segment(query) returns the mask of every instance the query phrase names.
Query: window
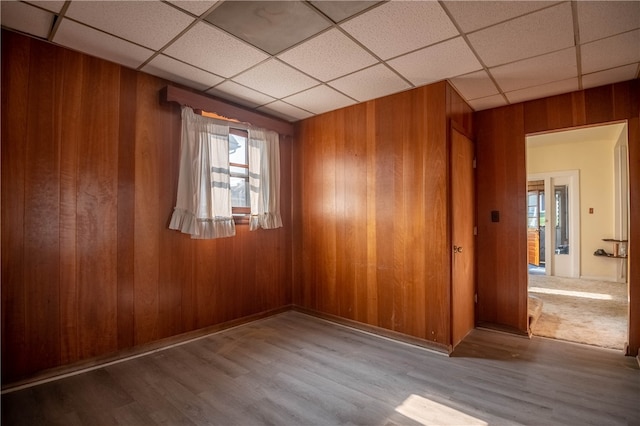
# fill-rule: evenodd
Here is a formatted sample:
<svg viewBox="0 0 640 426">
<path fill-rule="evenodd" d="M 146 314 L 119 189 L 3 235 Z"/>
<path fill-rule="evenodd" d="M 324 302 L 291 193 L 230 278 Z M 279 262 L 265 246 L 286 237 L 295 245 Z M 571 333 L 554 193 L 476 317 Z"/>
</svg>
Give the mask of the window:
<svg viewBox="0 0 640 426">
<path fill-rule="evenodd" d="M 251 231 L 259 229 L 275 229 L 283 226 L 280 211 L 280 170 L 279 135 L 274 131 L 246 126 L 242 123 L 231 124 L 228 120 L 222 120 L 196 114 L 191 108 L 184 106 L 182 110 L 182 128 L 180 166 L 176 204 L 168 228 L 188 234 L 195 239 L 209 239 L 235 236 L 235 223 L 247 223 Z"/>
<path fill-rule="evenodd" d="M 247 130 L 229 129 L 229 152 L 230 174 L 230 181 L 232 210 L 233 216 L 243 216 L 250 213 L 250 206 L 249 165 L 247 144 L 248 138 L 248 134 Z"/>
</svg>

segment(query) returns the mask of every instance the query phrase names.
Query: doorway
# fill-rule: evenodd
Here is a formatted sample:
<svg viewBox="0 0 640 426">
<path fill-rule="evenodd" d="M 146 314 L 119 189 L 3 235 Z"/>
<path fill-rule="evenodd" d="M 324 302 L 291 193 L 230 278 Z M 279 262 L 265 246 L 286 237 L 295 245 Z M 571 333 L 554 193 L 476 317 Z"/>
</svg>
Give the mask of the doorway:
<svg viewBox="0 0 640 426">
<path fill-rule="evenodd" d="M 581 241 L 580 220 L 580 178 L 578 169 L 569 171 L 547 172 L 528 175 L 527 222 L 528 260 L 530 273 L 554 276 L 580 278 Z"/>
<path fill-rule="evenodd" d="M 608 240 L 626 240 L 628 229 L 628 185 L 627 158 L 621 156 L 627 143 L 627 123 L 617 123 L 603 126 L 575 129 L 527 137 L 527 223 L 529 278 L 529 297 L 541 300 L 543 305 L 538 322 L 530 324 L 530 331 L 535 335 L 620 349 L 624 349 L 628 336 L 628 290 L 626 280 L 626 259 L 613 258 Z"/>
<path fill-rule="evenodd" d="M 544 180 L 529 178 L 527 189 L 527 237 L 529 274 L 546 275 L 546 241 L 545 243 L 546 221 L 545 182 Z"/>
</svg>

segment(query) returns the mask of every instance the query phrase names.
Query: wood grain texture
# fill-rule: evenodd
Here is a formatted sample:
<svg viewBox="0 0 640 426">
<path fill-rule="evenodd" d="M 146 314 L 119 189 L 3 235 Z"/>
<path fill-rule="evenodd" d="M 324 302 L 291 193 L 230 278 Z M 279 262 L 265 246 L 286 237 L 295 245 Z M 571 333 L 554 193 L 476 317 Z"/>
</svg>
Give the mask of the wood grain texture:
<svg viewBox="0 0 640 426">
<path fill-rule="evenodd" d="M 236 237 L 214 242 L 195 241 L 167 227 L 175 203 L 180 145 L 180 108 L 174 104 L 159 103 L 159 92 L 167 81 L 3 30 L 2 44 L 2 384 L 54 368 L 100 357 L 175 335 L 291 305 L 291 138 L 281 145 L 283 229 L 250 232 L 242 224 Z"/>
<path fill-rule="evenodd" d="M 77 265 L 78 260 L 77 245 L 77 238 L 78 220 L 77 216 L 78 190 L 78 164 L 79 146 L 82 140 L 81 126 L 69 125 L 62 125 L 59 134 L 60 162 L 60 288 L 61 364 L 73 363 L 80 359 L 80 342 L 78 338 L 79 307 Z M 63 104 L 58 102 L 57 107 L 61 114 L 60 123 L 78 123 L 82 120 L 83 106 L 81 101 L 83 89 L 83 61 L 81 56 L 73 52 L 65 51 L 62 56 L 64 62 L 63 69 L 63 83 L 60 95 L 64 94 L 66 100 Z"/>
<path fill-rule="evenodd" d="M 453 247 L 452 264 L 452 292 L 451 315 L 452 343 L 454 347 L 475 327 L 475 307 L 474 296 L 476 291 L 475 280 L 475 238 L 474 234 L 475 218 L 475 188 L 473 163 L 475 156 L 473 141 L 463 135 L 457 131 L 453 129 L 451 143 L 451 190 L 452 242 Z"/>
<path fill-rule="evenodd" d="M 1 171 L 2 207 L 1 211 L 2 231 L 2 348 L 12 347 L 13 351 L 3 351 L 2 356 L 2 372 L 11 370 L 25 372 L 29 366 L 29 361 L 25 355 L 28 349 L 26 343 L 26 322 L 27 300 L 23 283 L 25 278 L 24 222 L 25 214 L 25 178 L 27 161 L 26 143 L 9 144 L 4 141 L 15 140 L 23 142 L 27 139 L 27 127 L 29 107 L 27 97 L 29 83 L 31 46 L 24 37 L 13 42 L 2 34 L 2 54 L 12 58 L 11 62 L 2 59 L 2 91 L 0 92 L 2 101 L 2 120 Z M 10 110 L 14 113 L 10 122 L 4 119 Z"/>
<path fill-rule="evenodd" d="M 59 129 L 59 125 L 56 90 L 60 83 L 61 75 L 55 56 L 43 44 L 30 48 L 30 71 L 41 68 L 51 71 L 35 81 L 30 79 L 28 91 L 26 95 L 28 105 L 39 105 L 44 113 L 31 116 L 27 124 L 25 144 L 26 152 L 24 215 L 24 282 L 26 302 L 29 308 L 25 312 L 25 326 L 26 346 L 37 355 L 30 360 L 39 368 L 45 368 L 58 363 L 60 355 L 59 284 L 59 199 L 59 173 L 58 140 L 55 136 Z"/>
<path fill-rule="evenodd" d="M 526 214 L 526 180 L 524 135 L 523 122 L 524 118 L 522 105 L 480 112 L 477 118 L 477 207 L 478 213 L 477 268 L 478 302 L 477 306 L 478 322 L 498 324 L 526 333 L 526 297 L 527 293 L 526 236 L 525 222 Z M 496 223 L 491 221 L 491 211 L 499 211 L 500 222 Z M 525 251 L 521 252 L 515 247 L 525 246 Z M 514 164 L 523 164 L 522 168 L 514 167 Z"/>
<path fill-rule="evenodd" d="M 2 424 L 8 426 L 41 424 L 142 425 L 199 425 L 214 424 L 237 425 L 286 424 L 305 425 L 442 425 L 533 424 L 556 425 L 591 424 L 604 425 L 637 423 L 640 413 L 637 401 L 640 385 L 637 379 L 638 367 L 634 359 L 621 357 L 613 351 L 535 337 L 531 340 L 502 333 L 474 329 L 449 357 L 418 347 L 371 335 L 295 312 L 288 312 L 142 357 L 115 364 L 79 375 L 2 395 Z"/>
<path fill-rule="evenodd" d="M 630 218 L 629 282 L 630 304 L 629 341 L 628 355 L 636 355 L 640 346 L 640 255 L 640 250 L 633 250 L 634 241 L 640 241 L 640 146 L 640 81 L 635 80 L 537 100 L 502 108 L 484 111 L 477 114 L 478 138 L 478 173 L 479 255 L 478 264 L 479 304 L 478 308 L 480 320 L 526 332 L 526 237 L 523 223 L 526 185 L 525 138 L 527 134 L 627 120 L 628 126 L 629 148 Z M 501 224 L 490 223 L 490 210 L 501 210 Z"/>
<path fill-rule="evenodd" d="M 471 109 L 467 106 L 447 107 L 447 99 L 459 99 L 443 82 L 331 112 L 302 121 L 297 125 L 296 174 L 300 180 L 300 256 L 294 254 L 301 283 L 294 302 L 304 308 L 421 338 L 441 347 L 449 347 L 451 339 L 450 327 L 451 279 L 450 265 L 449 176 L 448 122 L 456 121 L 471 134 Z"/>
</svg>

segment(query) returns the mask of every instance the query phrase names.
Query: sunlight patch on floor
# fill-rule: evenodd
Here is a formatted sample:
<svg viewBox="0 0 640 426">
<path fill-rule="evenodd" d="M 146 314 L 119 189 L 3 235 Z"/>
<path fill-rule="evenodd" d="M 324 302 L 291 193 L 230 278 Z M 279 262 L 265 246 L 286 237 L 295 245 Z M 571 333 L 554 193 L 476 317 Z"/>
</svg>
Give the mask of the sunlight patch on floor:
<svg viewBox="0 0 640 426">
<path fill-rule="evenodd" d="M 611 300 L 614 298 L 609 294 L 585 292 L 555 289 L 536 287 L 530 287 L 528 292 L 548 294 L 577 297 L 584 298 L 600 300 Z"/>
<path fill-rule="evenodd" d="M 396 409 L 397 412 L 423 425 L 479 425 L 486 426 L 488 423 L 447 406 L 418 395 L 412 394 L 399 406 Z"/>
</svg>

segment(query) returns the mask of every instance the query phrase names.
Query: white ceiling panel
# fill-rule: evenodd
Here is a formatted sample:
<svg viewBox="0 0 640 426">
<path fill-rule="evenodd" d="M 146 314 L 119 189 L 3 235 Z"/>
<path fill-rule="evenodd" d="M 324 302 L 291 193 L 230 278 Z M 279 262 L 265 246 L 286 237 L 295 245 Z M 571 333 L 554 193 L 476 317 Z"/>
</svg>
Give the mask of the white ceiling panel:
<svg viewBox="0 0 640 426">
<path fill-rule="evenodd" d="M 537 99 L 578 90 L 579 89 L 578 80 L 577 78 L 573 78 L 564 80 L 528 88 L 505 93 L 510 103 L 516 103 L 534 99 Z"/>
<path fill-rule="evenodd" d="M 494 95 L 486 97 L 480 98 L 468 101 L 469 105 L 476 111 L 479 111 L 503 106 L 507 105 L 507 101 L 505 99 L 502 95 Z"/>
<path fill-rule="evenodd" d="M 248 87 L 259 91 L 275 98 L 282 98 L 303 90 L 310 88 L 318 84 L 318 82 L 310 77 L 275 59 L 271 59 L 233 78 L 234 81 Z"/>
<path fill-rule="evenodd" d="M 482 67 L 474 54 L 470 49 L 461 36 L 457 38 L 411 53 L 389 61 L 388 64 L 415 85 L 422 85 L 474 71 L 480 70 Z"/>
<path fill-rule="evenodd" d="M 471 44 L 487 66 L 492 67 L 570 47 L 574 45 L 573 20 L 571 6 L 568 1 L 559 5 L 526 15 L 468 35 Z"/>
<path fill-rule="evenodd" d="M 466 99 L 470 100 L 475 99 L 482 98 L 498 94 L 498 89 L 485 70 L 474 72 L 456 77 L 451 79 L 451 83 L 455 86 L 456 90 Z"/>
<path fill-rule="evenodd" d="M 590 88 L 612 83 L 630 80 L 634 79 L 638 72 L 638 63 L 610 69 L 590 74 L 584 75 L 582 79 L 583 88 Z"/>
<path fill-rule="evenodd" d="M 294 106 L 286 103 L 282 101 L 276 101 L 265 106 L 259 107 L 257 110 L 280 117 L 286 120 L 293 121 L 304 119 L 315 115 Z"/>
<path fill-rule="evenodd" d="M 270 103 L 276 100 L 272 97 L 268 96 L 243 86 L 232 81 L 226 81 L 207 91 L 207 93 L 238 103 L 242 105 L 249 106 L 254 108 L 258 106 Z"/>
<path fill-rule="evenodd" d="M 71 1 L 65 16 L 84 23 L 95 28 L 152 49 L 160 49 L 193 22 L 194 18 L 166 4 L 160 2 L 138 1 L 99 1 L 93 2 L 79 1 Z"/>
<path fill-rule="evenodd" d="M 388 59 L 438 42 L 459 35 L 457 30 L 438 2 L 424 1 L 390 1 L 357 17 L 344 23 L 340 26 L 382 59 Z"/>
<path fill-rule="evenodd" d="M 47 38 L 52 27 L 54 15 L 48 12 L 21 2 L 13 1 L 2 1 L 0 4 L 0 15 L 2 26 L 33 35 L 42 38 Z"/>
<path fill-rule="evenodd" d="M 164 53 L 175 58 L 224 77 L 230 77 L 268 58 L 265 53 L 201 21 L 193 27 L 180 38 L 165 49 Z"/>
<path fill-rule="evenodd" d="M 42 8 L 50 11 L 55 13 L 59 13 L 66 2 L 64 0 L 60 1 L 56 0 L 41 0 L 39 1 L 29 1 L 25 3 L 27 3 L 38 6 Z M 2 3 L 6 3 L 3 0 Z"/>
<path fill-rule="evenodd" d="M 360 101 L 364 101 L 380 97 L 405 90 L 411 88 L 409 84 L 386 66 L 382 64 L 379 64 L 374 66 L 335 80 L 329 83 L 333 87 L 351 97 Z"/>
<path fill-rule="evenodd" d="M 142 71 L 173 81 L 180 83 L 198 90 L 205 90 L 223 81 L 223 78 L 199 69 L 164 55 L 159 55 L 142 68 Z"/>
<path fill-rule="evenodd" d="M 629 64 L 640 62 L 640 29 L 615 36 L 588 43 L 581 46 L 582 72 L 589 73 Z"/>
<path fill-rule="evenodd" d="M 491 74 L 495 79 L 502 91 L 508 92 L 528 87 L 537 86 L 551 82 L 576 77 L 578 73 L 575 47 L 516 62 L 490 69 Z"/>
<path fill-rule="evenodd" d="M 580 31 L 580 43 L 585 43 L 607 37 L 638 28 L 640 24 L 640 1 L 581 1 L 577 2 L 577 14 Z"/>
<path fill-rule="evenodd" d="M 447 78 L 470 105 L 477 110 L 640 77 L 640 0 L 621 1 L 449 0 L 332 1 L 282 0 L 193 0 L 53 0 L 0 1 L 3 30 L 17 31 L 179 83 L 246 107 L 272 113 L 292 121 L 355 102 L 362 102 Z"/>
<path fill-rule="evenodd" d="M 558 1 L 445 1 L 444 4 L 460 27 L 466 33 L 480 29 L 535 11 L 558 3 Z"/>
<path fill-rule="evenodd" d="M 337 29 L 332 29 L 279 55 L 278 58 L 298 69 L 324 82 L 331 80 L 379 62 L 376 58 L 361 48 L 354 42 Z"/>
<path fill-rule="evenodd" d="M 365 1 L 361 0 L 355 1 L 336 1 L 318 0 L 316 1 L 310 1 L 311 4 L 335 22 L 340 22 L 380 2 L 378 1 Z"/>
<path fill-rule="evenodd" d="M 180 8 L 189 12 L 197 16 L 201 16 L 203 13 L 208 11 L 218 1 L 212 0 L 174 0 L 169 2 Z"/>
<path fill-rule="evenodd" d="M 134 44 L 77 23 L 68 19 L 63 19 L 55 35 L 54 42 L 82 52 L 108 60 L 132 68 L 137 68 L 149 58 L 154 52 Z"/>
<path fill-rule="evenodd" d="M 282 99 L 288 103 L 310 112 L 317 114 L 345 107 L 357 103 L 351 99 L 331 88 L 324 85 L 320 85 L 300 93 Z"/>
</svg>

